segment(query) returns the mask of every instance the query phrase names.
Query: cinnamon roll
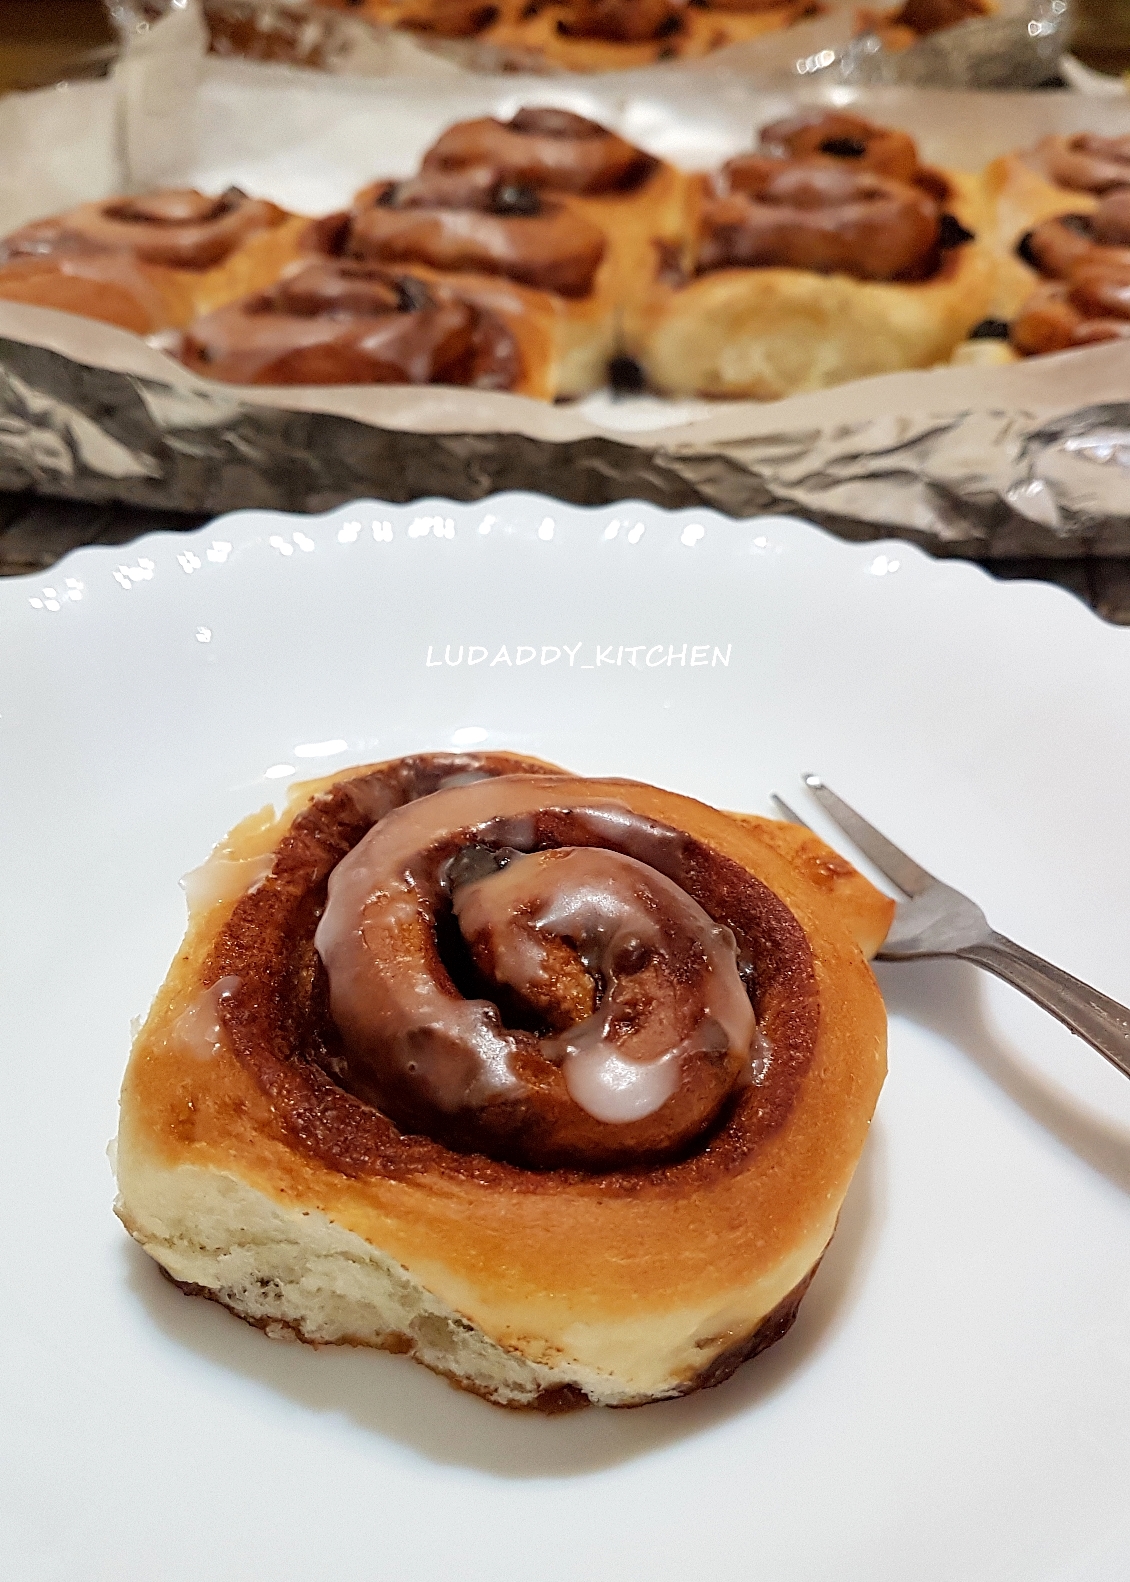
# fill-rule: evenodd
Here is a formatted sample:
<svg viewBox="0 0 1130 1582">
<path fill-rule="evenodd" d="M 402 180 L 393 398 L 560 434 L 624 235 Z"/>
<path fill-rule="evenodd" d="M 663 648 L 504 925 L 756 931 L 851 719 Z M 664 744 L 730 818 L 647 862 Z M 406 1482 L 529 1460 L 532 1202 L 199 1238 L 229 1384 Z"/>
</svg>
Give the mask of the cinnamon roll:
<svg viewBox="0 0 1130 1582">
<path fill-rule="evenodd" d="M 992 310 L 994 316 L 1011 320 L 1035 288 L 1044 269 L 1032 245 L 1037 230 L 1044 232 L 1040 242 L 1055 248 L 1057 242 L 1070 244 L 1071 227 L 1084 236 L 1087 219 L 1102 200 L 1130 186 L 1130 137 L 1107 137 L 1087 132 L 1046 138 L 1029 150 L 1003 156 L 988 165 L 983 179 L 995 215 L 991 242 L 996 256 L 997 284 Z M 1045 230 L 1045 222 L 1063 218 L 1059 231 Z"/>
<path fill-rule="evenodd" d="M 134 1046 L 123 1088 L 117 1155 L 120 1216 L 131 1233 L 184 1290 L 213 1298 L 269 1332 L 404 1351 L 464 1387 L 506 1406 L 638 1405 L 715 1384 L 787 1330 L 827 1245 L 865 1138 L 886 1065 L 883 1006 L 865 960 L 888 928 L 893 906 L 805 829 L 725 813 L 633 781 L 581 779 L 512 755 L 421 755 L 297 787 L 287 813 L 246 820 L 189 881 L 190 930 Z"/>
<path fill-rule="evenodd" d="M 318 0 L 339 9 L 358 7 L 377 24 L 409 29 L 416 37 L 473 49 L 472 60 L 495 69 L 564 69 L 583 72 L 623 69 L 678 58 L 696 58 L 733 43 L 737 43 L 786 26 L 820 9 L 819 0 Z"/>
<path fill-rule="evenodd" d="M 544 191 L 490 166 L 474 165 L 457 169 L 427 168 L 410 180 L 377 182 L 357 193 L 350 212 L 315 223 L 307 237 L 308 246 L 331 256 L 406 267 L 422 278 L 446 282 L 529 340 L 527 369 L 539 368 L 532 389 L 551 398 L 583 394 L 602 385 L 618 336 L 619 252 L 611 258 L 609 233 L 589 217 L 579 199 L 566 192 Z"/>
<path fill-rule="evenodd" d="M 314 259 L 299 262 L 270 289 L 197 318 L 183 333 L 178 355 L 190 369 L 211 378 L 245 384 L 451 384 L 483 389 L 521 390 L 525 385 L 519 344 L 504 324 L 442 284 L 428 285 L 412 276 L 346 260 Z"/>
<path fill-rule="evenodd" d="M 657 257 L 651 289 L 626 317 L 629 348 L 655 389 L 672 394 L 743 395 L 771 399 L 872 374 L 942 362 L 986 312 L 992 286 L 989 258 L 975 237 L 982 222 L 978 185 L 967 177 L 920 168 L 912 140 L 849 117 L 833 114 L 774 124 L 763 132 L 762 151 L 731 160 L 716 176 L 697 179 L 685 247 Z M 880 173 L 885 168 L 904 172 L 899 179 Z"/>
<path fill-rule="evenodd" d="M 507 123 L 489 117 L 450 126 L 426 154 L 423 165 L 424 178 L 494 179 L 509 188 L 531 189 L 555 202 L 558 193 L 567 197 L 571 224 L 579 217 L 589 233 L 599 232 L 603 239 L 597 292 L 612 304 L 613 320 L 618 333 L 621 306 L 638 292 L 640 281 L 650 274 L 656 252 L 680 247 L 686 229 L 689 179 L 674 167 L 645 153 L 598 123 L 563 109 L 542 106 L 521 108 Z"/>
<path fill-rule="evenodd" d="M 0 297 L 81 314 L 144 333 L 181 325 L 195 315 L 269 281 L 295 256 L 297 235 L 306 223 L 265 200 L 252 199 L 235 187 L 214 198 L 192 189 L 172 189 L 84 204 L 62 215 L 25 226 L 0 242 Z"/>
</svg>

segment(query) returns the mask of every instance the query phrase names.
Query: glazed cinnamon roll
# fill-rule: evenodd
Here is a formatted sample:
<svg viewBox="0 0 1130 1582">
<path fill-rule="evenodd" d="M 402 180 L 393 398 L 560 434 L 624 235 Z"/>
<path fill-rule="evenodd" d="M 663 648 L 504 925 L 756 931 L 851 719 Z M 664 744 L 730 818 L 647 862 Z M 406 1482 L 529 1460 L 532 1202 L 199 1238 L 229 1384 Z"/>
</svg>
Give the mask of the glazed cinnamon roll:
<svg viewBox="0 0 1130 1582">
<path fill-rule="evenodd" d="M 187 367 L 207 377 L 243 384 L 451 384 L 483 389 L 518 389 L 523 383 L 520 347 L 505 325 L 449 289 L 364 263 L 329 259 L 299 262 L 274 287 L 197 319 L 183 333 L 178 354 Z"/>
<path fill-rule="evenodd" d="M 298 788 L 286 814 L 247 820 L 189 882 L 190 932 L 135 1044 L 124 1083 L 117 1155 L 120 1218 L 174 1281 L 274 1333 L 402 1351 L 498 1404 L 555 1410 L 583 1404 L 636 1405 L 715 1384 L 787 1330 L 833 1232 L 884 1075 L 883 1006 L 863 956 L 882 940 L 894 908 L 805 829 L 730 815 L 632 781 L 580 779 L 509 755 L 421 755 Z"/>
<path fill-rule="evenodd" d="M 992 311 L 995 316 L 1011 321 L 1038 283 L 1041 274 L 1063 272 L 1067 249 L 1080 250 L 1071 233 L 1086 240 L 1088 217 L 1104 197 L 1113 198 L 1121 188 L 1130 187 L 1130 137 L 1103 137 L 1087 132 L 1043 139 L 1035 148 L 999 158 L 990 164 L 983 178 L 994 213 L 992 244 L 996 259 L 998 281 Z M 1047 269 L 1036 253 L 1051 248 L 1060 262 Z M 1045 229 L 1045 222 L 1061 219 L 1060 228 Z"/>
<path fill-rule="evenodd" d="M 774 124 L 763 132 L 762 152 L 737 157 L 714 176 L 697 179 L 687 246 L 680 252 L 658 255 L 651 292 L 627 312 L 629 349 L 657 390 L 673 394 L 744 395 L 770 399 L 871 374 L 943 362 L 987 311 L 991 287 L 990 261 L 975 239 L 981 218 L 978 185 L 968 177 L 919 168 L 913 141 L 850 117 L 832 115 Z M 880 174 L 876 166 L 903 170 L 905 181 Z"/>
<path fill-rule="evenodd" d="M 423 179 L 498 181 L 506 190 L 541 194 L 541 203 L 564 202 L 576 239 L 597 233 L 604 239 L 593 298 L 605 303 L 605 321 L 612 331 L 599 350 L 605 364 L 597 370 L 595 353 L 585 353 L 567 387 L 576 394 L 600 382 L 618 337 L 623 304 L 640 291 L 640 282 L 650 276 L 657 251 L 678 249 L 686 230 L 690 180 L 674 167 L 652 157 L 599 124 L 568 111 L 550 107 L 526 107 L 504 122 L 489 117 L 448 127 L 424 158 Z"/>
<path fill-rule="evenodd" d="M 525 373 L 521 392 L 551 399 L 582 394 L 603 384 L 616 337 L 615 304 L 604 265 L 605 234 L 562 198 L 544 198 L 535 189 L 502 180 L 492 170 L 474 169 L 460 172 L 427 172 L 404 182 L 377 182 L 358 193 L 350 210 L 313 223 L 306 234 L 305 247 L 314 254 L 389 268 L 404 268 L 422 280 L 444 284 L 504 324 L 521 345 Z"/>
<path fill-rule="evenodd" d="M 79 313 L 144 333 L 182 324 L 197 313 L 267 281 L 295 256 L 295 239 L 303 223 L 266 200 L 252 199 L 235 187 L 214 198 L 192 189 L 173 189 L 85 204 L 62 215 L 25 226 L 0 242 L 0 297 Z"/>
<path fill-rule="evenodd" d="M 1088 214 L 1068 214 L 1041 222 L 1021 239 L 1019 255 L 1046 280 L 1023 304 L 1010 327 L 1010 344 L 1023 355 L 1035 355 L 1130 336 L 1130 187 L 1111 190 Z"/>
</svg>

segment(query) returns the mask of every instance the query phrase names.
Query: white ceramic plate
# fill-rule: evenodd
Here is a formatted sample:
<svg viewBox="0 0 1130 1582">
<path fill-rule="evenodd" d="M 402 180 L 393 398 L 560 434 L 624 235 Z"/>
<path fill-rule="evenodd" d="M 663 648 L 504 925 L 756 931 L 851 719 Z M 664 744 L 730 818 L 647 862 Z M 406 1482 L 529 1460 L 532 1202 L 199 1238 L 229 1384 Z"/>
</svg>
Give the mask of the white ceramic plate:
<svg viewBox="0 0 1130 1582">
<path fill-rule="evenodd" d="M 1112 1579 L 1130 1575 L 1130 1083 L 1009 989 L 948 963 L 882 969 L 891 1018 L 891 1075 L 837 1238 L 789 1338 L 722 1388 L 674 1404 L 545 1420 L 492 1409 L 395 1356 L 283 1346 L 164 1283 L 112 1218 L 106 1157 L 131 1017 L 143 1012 L 181 935 L 179 880 L 233 822 L 302 776 L 411 750 L 467 745 L 528 750 L 583 772 L 627 773 L 728 805 L 766 811 L 772 788 L 803 802 L 797 774 L 815 768 L 923 863 L 981 899 L 996 926 L 1130 1002 L 1130 859 L 1123 774 L 1130 721 L 1130 637 L 1045 585 L 998 585 L 970 566 L 933 563 L 905 545 L 846 546 L 795 520 L 731 521 L 637 506 L 587 511 L 509 495 L 482 505 L 354 506 L 318 520 L 242 513 L 196 533 L 77 553 L 46 577 L 0 585 L 4 1008 L 3 1205 L 7 1292 L 0 1315 L 9 1451 L 0 1555 L 7 1576 L 24 1579 L 455 1579 L 459 1582 L 682 1582 L 686 1579 L 865 1582 Z"/>
</svg>

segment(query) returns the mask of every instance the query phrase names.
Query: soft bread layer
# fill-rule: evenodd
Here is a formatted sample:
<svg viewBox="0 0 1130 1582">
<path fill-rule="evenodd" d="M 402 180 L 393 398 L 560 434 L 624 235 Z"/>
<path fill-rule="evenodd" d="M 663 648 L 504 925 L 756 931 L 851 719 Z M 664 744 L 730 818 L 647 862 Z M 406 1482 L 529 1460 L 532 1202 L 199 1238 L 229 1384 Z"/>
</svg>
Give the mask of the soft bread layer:
<svg viewBox="0 0 1130 1582">
<path fill-rule="evenodd" d="M 244 822 L 217 851 L 213 902 L 199 910 L 134 1049 L 124 1086 L 118 1149 L 119 1214 L 136 1238 L 176 1280 L 203 1289 L 254 1323 L 286 1325 L 312 1341 L 349 1340 L 404 1351 L 502 1405 L 538 1404 L 545 1393 L 567 1387 L 601 1404 L 627 1404 L 681 1393 L 713 1378 L 810 1274 L 827 1244 L 862 1148 L 885 1066 L 885 1019 L 874 981 L 834 902 L 847 886 L 870 943 L 892 906 L 830 852 L 823 878 L 789 862 L 780 849 L 823 847 L 809 832 L 765 820 L 736 820 L 680 797 L 687 827 L 714 836 L 710 844 L 759 869 L 815 940 L 814 963 L 822 1003 L 836 984 L 835 1014 L 822 1018 L 816 1050 L 791 1113 L 758 1150 L 756 1175 L 742 1168 L 708 1175 L 692 1193 L 607 1191 L 598 1177 L 545 1189 L 535 1176 L 504 1191 L 465 1172 L 349 1176 L 297 1145 L 271 1102 L 222 1039 L 213 1053 L 199 1054 L 177 1032 L 178 1019 L 200 999 L 202 965 L 243 889 L 262 878 L 263 864 L 300 804 L 341 775 L 300 789 L 280 821 L 267 812 Z M 597 782 L 660 813 L 663 794 L 625 782 Z M 768 825 L 778 848 L 756 834 Z"/>
<path fill-rule="evenodd" d="M 774 1283 L 761 1282 L 722 1310 L 693 1309 L 653 1320 L 642 1314 L 627 1322 L 574 1325 L 563 1337 L 569 1352 L 511 1326 L 500 1343 L 455 1306 L 440 1300 L 422 1279 L 316 1209 L 294 1209 L 232 1175 L 185 1165 L 168 1169 L 127 1148 L 128 1164 L 119 1170 L 121 1193 L 116 1211 L 131 1234 L 175 1282 L 214 1299 L 275 1338 L 296 1337 L 310 1344 L 351 1344 L 410 1354 L 435 1372 L 501 1406 L 549 1409 L 571 1403 L 628 1406 L 682 1393 L 713 1361 L 748 1337 L 816 1267 L 834 1228 L 834 1215 L 821 1244 L 799 1252 Z M 432 1286 L 443 1284 L 442 1271 L 429 1271 Z"/>
</svg>

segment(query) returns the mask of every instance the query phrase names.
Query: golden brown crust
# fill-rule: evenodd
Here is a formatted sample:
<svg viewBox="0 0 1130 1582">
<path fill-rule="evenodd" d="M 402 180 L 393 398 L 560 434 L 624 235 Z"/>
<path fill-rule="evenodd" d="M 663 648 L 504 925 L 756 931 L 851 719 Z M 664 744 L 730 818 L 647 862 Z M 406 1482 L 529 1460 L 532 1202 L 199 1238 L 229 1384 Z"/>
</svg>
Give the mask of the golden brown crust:
<svg viewBox="0 0 1130 1582">
<path fill-rule="evenodd" d="M 287 1054 L 309 998 L 310 948 L 296 943 L 315 921 L 316 896 L 302 900 L 302 863 L 313 851 L 294 814 L 248 821 L 223 848 L 230 861 L 275 851 L 291 829 L 291 853 L 259 890 L 234 903 L 221 900 L 195 919 L 135 1046 L 123 1089 L 119 1155 L 124 1217 L 157 1258 L 179 1270 L 150 1223 L 149 1184 L 221 1172 L 288 1215 L 301 1205 L 423 1280 L 429 1292 L 509 1354 L 557 1371 L 545 1383 L 577 1382 L 595 1399 L 642 1400 L 711 1383 L 811 1271 L 823 1251 L 862 1145 L 884 1070 L 884 1017 L 873 980 L 836 907 L 839 863 L 813 872 L 811 837 L 767 832 L 768 821 L 732 818 L 687 799 L 628 781 L 588 781 L 586 788 L 680 828 L 767 886 L 789 908 L 812 965 L 782 966 L 777 1001 L 765 1014 L 784 1071 L 775 1102 L 746 1089 L 728 1120 L 693 1157 L 645 1172 L 530 1171 L 405 1135 L 334 1084 L 316 1061 Z M 176 1026 L 210 981 L 251 958 L 233 956 L 232 925 L 246 944 L 255 919 L 274 917 L 268 901 L 291 886 L 290 938 L 274 970 L 261 961 L 257 1009 L 244 1001 L 209 1059 L 187 1047 Z M 306 789 L 343 813 L 365 804 L 363 768 Z M 808 846 L 808 875 L 782 853 Z M 567 1280 L 559 1250 L 569 1246 Z"/>
<path fill-rule="evenodd" d="M 297 255 L 298 240 L 308 222 L 260 200 L 249 200 L 220 216 L 215 226 L 190 219 L 185 225 L 133 223 L 118 217 L 124 205 L 143 201 L 123 199 L 84 205 L 59 217 L 23 228 L 0 243 L 0 298 L 58 309 L 107 322 L 144 334 L 182 326 L 198 315 L 271 283 Z M 140 246 L 128 245 L 134 230 L 142 235 Z M 200 194 L 188 193 L 172 197 L 199 198 Z"/>
</svg>

